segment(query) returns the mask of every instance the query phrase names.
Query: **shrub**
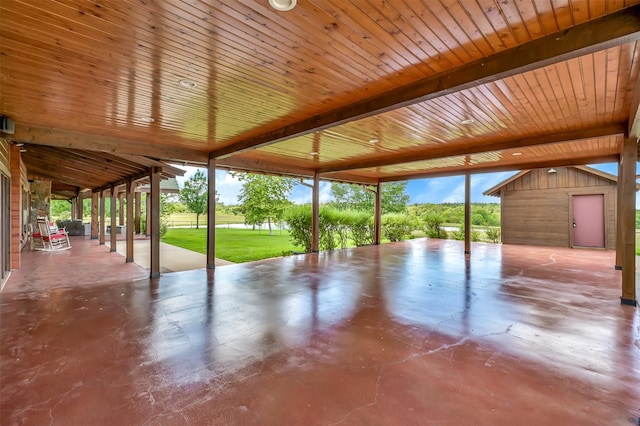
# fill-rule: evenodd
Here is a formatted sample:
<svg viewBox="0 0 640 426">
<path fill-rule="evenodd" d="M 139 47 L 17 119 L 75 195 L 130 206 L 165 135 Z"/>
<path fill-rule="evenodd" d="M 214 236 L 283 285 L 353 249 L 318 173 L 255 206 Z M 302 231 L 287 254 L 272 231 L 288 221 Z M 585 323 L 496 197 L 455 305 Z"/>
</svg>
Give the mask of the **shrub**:
<svg viewBox="0 0 640 426">
<path fill-rule="evenodd" d="M 284 219 L 287 223 L 289 227 L 289 233 L 294 245 L 304 247 L 306 252 L 311 252 L 312 240 L 312 217 L 311 206 L 293 206 L 286 210 L 284 215 Z"/>
<path fill-rule="evenodd" d="M 434 238 L 447 238 L 447 234 L 446 230 L 440 228 L 444 222 L 444 217 L 439 214 L 435 213 L 426 213 L 422 218 L 424 225 L 423 229 L 427 237 Z"/>
<path fill-rule="evenodd" d="M 356 246 L 372 245 L 374 238 L 374 222 L 373 217 L 369 213 L 361 211 L 354 211 L 353 210 L 344 212 L 345 216 L 346 224 L 350 231 L 351 238 Z"/>
<path fill-rule="evenodd" d="M 337 210 L 325 207 L 321 209 L 319 213 L 320 227 L 319 245 L 320 250 L 333 251 L 336 247 L 336 239 L 340 225 L 340 216 Z"/>
<path fill-rule="evenodd" d="M 498 228 L 487 228 L 485 232 L 488 240 L 491 242 L 495 243 L 499 243 L 500 241 L 500 229 Z"/>
<path fill-rule="evenodd" d="M 464 240 L 465 238 L 465 230 L 464 226 L 459 226 L 461 227 L 457 230 L 450 233 L 451 238 L 455 240 Z"/>
<path fill-rule="evenodd" d="M 411 235 L 415 227 L 413 220 L 407 214 L 392 213 L 383 215 L 382 222 L 383 232 L 384 236 L 392 242 L 400 241 L 404 239 L 408 239 Z"/>
</svg>

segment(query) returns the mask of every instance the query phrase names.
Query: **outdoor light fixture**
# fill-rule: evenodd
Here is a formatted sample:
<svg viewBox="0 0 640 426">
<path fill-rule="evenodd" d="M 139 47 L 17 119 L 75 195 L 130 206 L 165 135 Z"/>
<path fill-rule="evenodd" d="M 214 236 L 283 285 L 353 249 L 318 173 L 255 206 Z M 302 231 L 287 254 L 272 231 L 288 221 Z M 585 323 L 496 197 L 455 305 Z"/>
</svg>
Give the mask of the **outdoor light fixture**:
<svg viewBox="0 0 640 426">
<path fill-rule="evenodd" d="M 269 0 L 269 3 L 271 7 L 278 11 L 287 11 L 291 10 L 296 6 L 297 0 Z"/>
<path fill-rule="evenodd" d="M 554 168 L 550 168 L 548 171 L 549 174 L 555 173 L 558 171 Z"/>
<path fill-rule="evenodd" d="M 463 120 L 460 123 L 460 124 L 467 125 L 474 123 L 476 121 L 472 118 L 467 119 Z"/>
<path fill-rule="evenodd" d="M 182 79 L 178 82 L 180 86 L 185 88 L 192 89 L 197 87 L 197 83 L 188 79 Z"/>
</svg>

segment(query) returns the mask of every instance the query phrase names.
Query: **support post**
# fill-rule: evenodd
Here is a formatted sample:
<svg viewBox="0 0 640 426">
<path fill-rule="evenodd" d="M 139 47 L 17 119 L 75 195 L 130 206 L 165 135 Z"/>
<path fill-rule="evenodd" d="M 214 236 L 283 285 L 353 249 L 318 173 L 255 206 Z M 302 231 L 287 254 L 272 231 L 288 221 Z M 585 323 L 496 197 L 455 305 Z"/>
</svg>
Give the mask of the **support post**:
<svg viewBox="0 0 640 426">
<path fill-rule="evenodd" d="M 126 184 L 126 220 L 125 224 L 126 228 L 126 262 L 134 262 L 134 202 L 133 202 L 135 187 L 136 186 L 133 180 L 129 179 Z M 122 210 L 122 204 L 121 207 L 121 212 Z"/>
<path fill-rule="evenodd" d="M 638 306 L 636 290 L 636 271 L 635 238 L 636 182 L 637 142 L 635 138 L 627 138 L 624 142 L 621 155 L 622 171 L 621 176 L 618 177 L 618 181 L 623 183 L 622 198 L 618 200 L 622 210 L 622 230 L 624 242 L 622 260 L 622 288 L 621 303 L 625 305 Z"/>
<path fill-rule="evenodd" d="M 382 226 L 381 224 L 382 220 L 381 216 L 382 216 L 381 194 L 382 190 L 381 183 L 380 185 L 379 181 L 374 192 L 374 239 L 373 243 L 376 245 L 381 245 L 381 238 Z"/>
<path fill-rule="evenodd" d="M 152 167 L 150 174 L 150 212 L 147 213 L 147 217 L 151 219 L 147 223 L 148 232 L 150 230 L 150 278 L 160 277 L 160 169 L 157 167 Z"/>
<path fill-rule="evenodd" d="M 99 219 L 98 209 L 99 197 L 99 193 L 93 191 L 91 201 L 91 230 L 90 239 L 97 239 L 99 235 Z"/>
<path fill-rule="evenodd" d="M 106 197 L 106 190 L 100 191 L 100 209 L 99 232 L 99 245 L 105 245 L 106 239 L 106 211 L 105 213 L 106 205 L 105 199 Z"/>
<path fill-rule="evenodd" d="M 124 201 L 125 193 L 120 192 L 119 194 L 118 192 L 118 204 L 120 208 L 119 209 L 119 218 L 118 225 L 123 226 L 121 225 L 125 225 L 125 212 L 123 207 L 124 205 Z"/>
<path fill-rule="evenodd" d="M 320 232 L 319 215 L 319 190 L 320 182 L 318 173 L 314 173 L 314 182 L 312 190 L 312 239 L 311 250 L 314 254 L 319 252 L 319 236 Z"/>
<path fill-rule="evenodd" d="M 139 192 L 135 192 L 134 196 L 135 200 L 135 233 L 140 235 L 141 231 L 141 193 Z"/>
<path fill-rule="evenodd" d="M 77 212 L 78 196 L 77 196 L 71 199 L 71 208 L 70 206 L 71 214 L 71 220 L 73 220 L 77 219 Z"/>
<path fill-rule="evenodd" d="M 10 245 L 10 259 L 11 269 L 19 269 L 21 265 L 21 257 L 20 253 L 21 247 L 21 219 L 22 215 L 21 200 L 22 196 L 21 183 L 21 171 L 20 166 L 21 160 L 20 147 L 11 143 L 10 152 L 10 159 L 9 161 L 11 178 L 10 187 L 10 236 L 11 240 Z"/>
<path fill-rule="evenodd" d="M 618 171 L 616 205 L 616 247 L 615 270 L 622 270 L 624 246 L 623 217 L 623 213 L 622 200 L 624 192 L 623 189 L 624 180 L 622 178 L 623 174 L 622 159 L 621 157 L 618 162 Z"/>
<path fill-rule="evenodd" d="M 115 252 L 117 248 L 117 212 L 116 208 L 117 208 L 116 202 L 117 204 L 116 188 L 112 186 L 111 188 L 110 205 L 110 225 L 111 229 L 110 234 L 110 252 Z"/>
<path fill-rule="evenodd" d="M 471 254 L 471 215 L 470 178 L 470 174 L 466 172 L 465 177 L 465 210 L 464 208 L 465 215 L 464 219 L 465 233 L 465 248 L 464 252 L 466 256 Z"/>
<path fill-rule="evenodd" d="M 76 219 L 78 219 L 82 222 L 83 222 L 84 214 L 84 198 L 85 198 L 82 192 L 78 192 L 76 204 Z"/>
<path fill-rule="evenodd" d="M 215 242 L 216 238 L 216 195 L 215 172 L 215 165 L 216 163 L 214 158 L 210 158 L 208 162 L 208 194 L 207 217 L 207 269 L 215 269 L 215 250 L 216 246 Z"/>
<path fill-rule="evenodd" d="M 146 224 L 145 235 L 148 237 L 152 236 L 151 235 L 151 230 L 150 232 L 151 224 L 151 194 L 152 193 L 148 192 L 145 194 L 146 212 Z"/>
</svg>

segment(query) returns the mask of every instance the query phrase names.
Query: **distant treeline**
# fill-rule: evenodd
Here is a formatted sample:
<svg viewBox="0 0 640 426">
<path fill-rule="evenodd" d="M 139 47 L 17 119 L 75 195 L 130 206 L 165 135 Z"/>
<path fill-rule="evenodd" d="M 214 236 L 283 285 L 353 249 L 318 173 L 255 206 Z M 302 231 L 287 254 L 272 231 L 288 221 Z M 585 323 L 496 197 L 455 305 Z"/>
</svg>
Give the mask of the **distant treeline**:
<svg viewBox="0 0 640 426">
<path fill-rule="evenodd" d="M 408 213 L 412 216 L 420 218 L 426 215 L 438 215 L 442 218 L 442 222 L 446 224 L 464 224 L 464 203 L 442 203 L 438 204 L 432 203 L 425 204 L 414 204 L 407 207 Z M 471 203 L 471 224 L 477 226 L 500 226 L 501 210 L 499 203 Z"/>
</svg>

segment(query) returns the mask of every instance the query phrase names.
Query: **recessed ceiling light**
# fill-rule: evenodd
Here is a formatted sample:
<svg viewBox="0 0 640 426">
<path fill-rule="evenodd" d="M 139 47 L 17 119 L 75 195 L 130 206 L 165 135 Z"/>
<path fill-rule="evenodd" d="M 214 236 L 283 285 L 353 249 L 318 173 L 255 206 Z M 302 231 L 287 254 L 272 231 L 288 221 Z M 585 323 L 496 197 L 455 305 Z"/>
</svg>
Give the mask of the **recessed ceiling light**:
<svg viewBox="0 0 640 426">
<path fill-rule="evenodd" d="M 369 143 L 374 144 L 375 144 L 379 142 L 379 139 L 375 138 L 372 139 L 371 140 L 370 138 Z"/>
<path fill-rule="evenodd" d="M 180 86 L 184 87 L 185 88 L 192 89 L 197 87 L 197 83 L 194 82 L 194 81 L 187 79 L 181 79 L 179 82 Z"/>
<path fill-rule="evenodd" d="M 522 152 L 516 152 L 512 153 L 512 156 L 518 156 L 522 155 Z"/>
<path fill-rule="evenodd" d="M 269 0 L 269 2 L 270 6 L 276 10 L 281 11 L 287 11 L 291 10 L 296 6 L 297 0 Z"/>
<path fill-rule="evenodd" d="M 467 119 L 463 120 L 459 123 L 465 125 L 466 125 L 474 123 L 476 121 L 472 118 Z"/>
<path fill-rule="evenodd" d="M 310 151 L 310 155 L 314 156 L 318 156 L 320 154 L 316 151 L 312 151 L 311 153 Z"/>
</svg>

